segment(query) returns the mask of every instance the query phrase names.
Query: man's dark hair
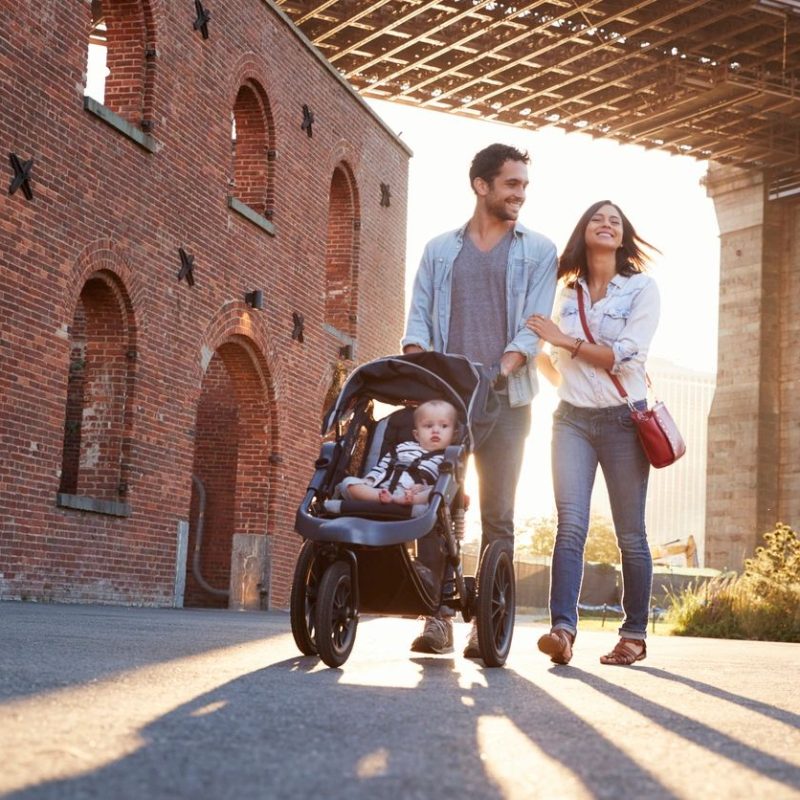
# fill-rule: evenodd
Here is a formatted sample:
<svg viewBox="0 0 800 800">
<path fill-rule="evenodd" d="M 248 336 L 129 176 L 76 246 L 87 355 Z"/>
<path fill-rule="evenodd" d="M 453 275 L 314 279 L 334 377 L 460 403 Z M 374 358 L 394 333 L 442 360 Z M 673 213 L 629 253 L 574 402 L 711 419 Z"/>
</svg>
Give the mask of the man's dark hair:
<svg viewBox="0 0 800 800">
<path fill-rule="evenodd" d="M 530 160 L 528 153 L 512 146 L 496 143 L 479 151 L 473 158 L 469 172 L 470 186 L 473 186 L 474 178 L 480 178 L 490 185 L 502 168 L 504 163 L 509 160 L 522 162 L 527 165 Z"/>
</svg>

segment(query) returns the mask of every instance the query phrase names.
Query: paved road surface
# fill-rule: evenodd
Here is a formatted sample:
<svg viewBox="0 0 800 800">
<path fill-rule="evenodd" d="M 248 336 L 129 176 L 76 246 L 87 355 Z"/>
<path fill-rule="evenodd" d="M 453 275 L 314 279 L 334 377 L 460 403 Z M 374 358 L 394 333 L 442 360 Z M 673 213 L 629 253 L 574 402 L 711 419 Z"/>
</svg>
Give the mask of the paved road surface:
<svg viewBox="0 0 800 800">
<path fill-rule="evenodd" d="M 287 614 L 52 605 L 0 602 L 0 797 L 16 800 L 138 799 L 393 800 L 648 798 L 800 799 L 800 645 L 659 637 L 651 638 L 649 659 L 632 668 L 602 667 L 597 658 L 614 644 L 614 633 L 580 633 L 572 665 L 555 668 L 534 646 L 545 626 L 519 620 L 509 661 L 505 669 L 488 670 L 459 656 L 468 626 L 458 623 L 456 655 L 425 657 L 406 650 L 419 625 L 407 619 L 362 619 L 351 659 L 339 670 L 328 669 L 315 658 L 301 658 L 293 645 Z"/>
</svg>

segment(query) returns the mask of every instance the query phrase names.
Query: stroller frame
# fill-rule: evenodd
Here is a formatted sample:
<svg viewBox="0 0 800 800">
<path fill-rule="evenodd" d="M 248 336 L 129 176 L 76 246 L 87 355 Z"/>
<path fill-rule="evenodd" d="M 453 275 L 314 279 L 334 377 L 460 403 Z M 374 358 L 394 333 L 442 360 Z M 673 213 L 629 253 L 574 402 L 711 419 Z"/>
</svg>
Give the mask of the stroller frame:
<svg viewBox="0 0 800 800">
<path fill-rule="evenodd" d="M 333 439 L 322 444 L 314 473 L 296 515 L 296 531 L 305 539 L 297 559 L 290 598 L 291 627 L 296 644 L 304 655 L 318 655 L 330 667 L 340 667 L 351 654 L 360 613 L 410 616 L 433 615 L 445 605 L 468 622 L 475 619 L 481 656 L 486 666 L 502 666 L 507 659 L 513 633 L 515 596 L 513 562 L 508 547 L 493 541 L 482 554 L 477 577 L 464 576 L 461 557 L 465 505 L 464 480 L 469 449 L 481 435 L 473 424 L 476 409 L 482 400 L 484 409 L 495 401 L 486 375 L 462 356 L 421 353 L 377 359 L 356 369 L 346 381 L 333 408 L 325 416 L 322 432 L 336 431 Z M 365 432 L 369 440 L 377 434 L 371 412 L 373 399 L 406 407 L 436 397 L 446 399 L 455 406 L 464 432 L 461 443 L 447 446 L 427 505 L 418 516 L 411 516 L 411 507 L 349 501 L 339 515 L 326 512 L 325 504 L 348 469 Z M 426 567 L 410 557 L 409 549 L 427 552 L 428 563 L 437 564 L 433 582 L 424 579 Z M 456 369 L 455 386 L 438 375 L 449 367 Z M 414 377 L 420 377 L 422 386 L 414 386 Z M 483 421 L 484 437 L 491 427 Z"/>
</svg>

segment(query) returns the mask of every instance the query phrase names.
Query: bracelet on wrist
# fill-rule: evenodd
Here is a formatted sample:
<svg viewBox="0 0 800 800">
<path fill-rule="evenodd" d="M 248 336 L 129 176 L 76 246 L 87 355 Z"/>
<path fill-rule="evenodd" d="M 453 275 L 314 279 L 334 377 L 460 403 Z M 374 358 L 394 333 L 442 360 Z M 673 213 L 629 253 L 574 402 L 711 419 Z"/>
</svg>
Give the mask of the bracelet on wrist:
<svg viewBox="0 0 800 800">
<path fill-rule="evenodd" d="M 571 357 L 572 359 L 576 358 L 581 347 L 585 340 L 583 338 L 577 337 L 571 349 Z"/>
</svg>

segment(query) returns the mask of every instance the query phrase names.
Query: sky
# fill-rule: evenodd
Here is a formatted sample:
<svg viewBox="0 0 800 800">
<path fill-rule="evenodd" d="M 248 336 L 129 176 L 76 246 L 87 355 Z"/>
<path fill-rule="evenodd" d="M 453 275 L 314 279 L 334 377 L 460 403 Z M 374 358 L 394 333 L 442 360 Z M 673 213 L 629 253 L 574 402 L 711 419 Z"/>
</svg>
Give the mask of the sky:
<svg viewBox="0 0 800 800">
<path fill-rule="evenodd" d="M 582 212 L 595 200 L 610 199 L 620 205 L 640 234 L 663 252 L 653 260 L 651 271 L 658 283 L 662 298 L 661 319 L 651 353 L 679 365 L 710 373 L 716 370 L 719 262 L 718 228 L 713 205 L 701 183 L 707 165 L 690 158 L 594 138 L 582 133 L 565 133 L 551 126 L 538 132 L 385 102 L 369 100 L 369 105 L 414 152 L 409 165 L 408 219 L 406 270 L 407 295 L 426 241 L 439 233 L 464 224 L 475 205 L 467 177 L 473 154 L 496 140 L 528 151 L 532 159 L 529 168 L 530 185 L 519 221 L 553 239 L 560 252 Z"/>
<path fill-rule="evenodd" d="M 410 296 L 411 286 L 425 243 L 435 235 L 463 224 L 470 217 L 475 203 L 467 175 L 474 153 L 495 141 L 526 149 L 531 157 L 527 198 L 520 215 L 521 223 L 552 238 L 560 252 L 582 212 L 594 201 L 608 198 L 619 205 L 642 236 L 662 252 L 654 257 L 649 271 L 658 282 L 662 303 L 659 327 L 651 347 L 651 355 L 694 370 L 712 374 L 716 371 L 719 267 L 719 232 L 713 204 L 701 182 L 708 166 L 691 158 L 600 139 L 579 133 L 565 133 L 554 127 L 533 131 L 370 99 L 368 103 L 414 153 L 409 164 L 409 175 L 406 274 L 406 299 Z M 517 520 L 552 515 L 554 508 L 549 464 L 551 415 L 558 401 L 554 389 L 540 377 L 541 390 L 532 407 L 533 421 L 517 496 Z M 466 489 L 477 497 L 475 477 L 471 474 Z M 468 515 L 470 533 L 474 535 L 477 514 Z"/>
</svg>

